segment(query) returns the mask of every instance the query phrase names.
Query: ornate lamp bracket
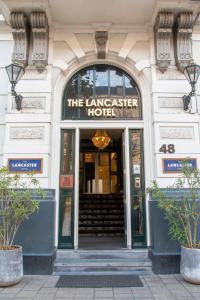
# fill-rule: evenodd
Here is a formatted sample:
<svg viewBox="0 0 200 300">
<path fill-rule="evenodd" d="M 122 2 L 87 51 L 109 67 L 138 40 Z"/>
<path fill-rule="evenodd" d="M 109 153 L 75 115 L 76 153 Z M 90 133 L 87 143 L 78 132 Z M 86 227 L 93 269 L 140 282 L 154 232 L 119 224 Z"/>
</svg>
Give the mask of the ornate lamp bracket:
<svg viewBox="0 0 200 300">
<path fill-rule="evenodd" d="M 95 33 L 95 37 L 97 52 L 97 58 L 100 59 L 105 59 L 106 57 L 106 45 L 108 38 L 108 32 L 106 31 L 96 31 Z"/>
<path fill-rule="evenodd" d="M 157 17 L 156 20 L 154 28 L 154 37 L 155 47 L 156 63 L 158 67 L 159 70 L 163 73 L 166 71 L 171 62 L 171 53 L 172 33 L 172 29 L 174 21 L 174 17 L 173 13 L 169 12 L 160 12 Z"/>
<path fill-rule="evenodd" d="M 39 72 L 43 72 L 45 68 L 48 63 L 48 54 L 49 38 L 49 34 L 48 23 L 46 15 L 44 12 L 33 12 L 30 17 L 32 30 L 32 36 L 33 44 L 32 59 L 33 63 L 36 67 L 36 68 Z"/>
<path fill-rule="evenodd" d="M 193 17 L 193 13 L 191 12 L 183 12 L 185 13 L 180 13 L 177 19 L 175 27 L 175 40 L 174 38 L 175 46 L 175 57 L 177 66 L 182 73 L 184 68 L 185 67 L 191 62 L 192 58 L 192 38 L 193 24 L 194 22 Z"/>
<path fill-rule="evenodd" d="M 27 19 L 24 13 L 17 12 L 13 12 L 10 16 L 10 21 L 12 29 L 12 33 L 14 42 L 14 48 L 12 58 L 13 61 L 23 66 L 23 67 L 27 66 L 28 62 L 29 46 L 29 36 Z"/>
</svg>

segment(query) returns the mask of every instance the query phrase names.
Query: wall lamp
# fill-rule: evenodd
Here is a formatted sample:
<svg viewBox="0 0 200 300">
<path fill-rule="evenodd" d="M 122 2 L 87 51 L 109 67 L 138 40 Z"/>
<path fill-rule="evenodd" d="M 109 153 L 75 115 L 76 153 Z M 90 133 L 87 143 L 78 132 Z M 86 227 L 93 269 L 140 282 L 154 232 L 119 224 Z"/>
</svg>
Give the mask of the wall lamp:
<svg viewBox="0 0 200 300">
<path fill-rule="evenodd" d="M 183 101 L 184 109 L 186 112 L 189 108 L 190 103 L 191 101 L 193 96 L 195 98 L 195 86 L 198 80 L 200 73 L 200 65 L 195 64 L 191 64 L 187 66 L 186 66 L 183 71 L 186 78 L 190 84 L 192 89 L 190 93 L 188 95 L 184 95 L 183 97 Z M 195 101 L 195 105 L 194 103 L 195 108 L 193 112 L 196 112 L 197 110 L 196 98 Z M 191 107 L 191 111 L 193 108 L 193 107 Z M 190 105 L 192 106 L 192 104 Z"/>
<path fill-rule="evenodd" d="M 17 108 L 18 111 L 21 110 L 22 101 L 22 97 L 21 95 L 16 93 L 15 88 L 15 87 L 17 83 L 25 72 L 24 68 L 21 66 L 17 64 L 11 64 L 5 67 L 7 72 L 8 77 L 11 84 L 11 92 L 13 97 L 14 95 Z"/>
</svg>

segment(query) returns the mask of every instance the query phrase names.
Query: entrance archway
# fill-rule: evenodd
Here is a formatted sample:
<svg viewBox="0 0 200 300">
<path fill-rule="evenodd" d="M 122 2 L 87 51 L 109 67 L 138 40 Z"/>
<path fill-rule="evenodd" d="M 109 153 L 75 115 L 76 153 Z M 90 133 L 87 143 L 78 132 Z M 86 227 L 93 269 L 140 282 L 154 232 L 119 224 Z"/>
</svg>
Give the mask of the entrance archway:
<svg viewBox="0 0 200 300">
<path fill-rule="evenodd" d="M 143 194 L 144 188 L 144 174 L 142 134 L 142 129 L 132 132 L 133 128 L 127 127 L 126 121 L 130 123 L 134 120 L 142 121 L 142 109 L 140 93 L 135 81 L 125 72 L 115 66 L 105 65 L 93 65 L 81 70 L 72 77 L 68 82 L 64 91 L 62 110 L 62 120 L 69 120 L 70 124 L 76 124 L 78 128 L 81 144 L 77 146 L 77 141 L 74 130 L 68 129 L 62 131 L 61 156 L 60 181 L 60 209 L 59 244 L 60 248 L 68 248 L 73 247 L 74 236 L 73 232 L 78 224 L 74 222 L 75 214 L 78 214 L 74 205 L 74 197 L 75 193 L 79 194 L 79 200 L 84 198 L 85 203 L 92 198 L 101 201 L 96 204 L 90 202 L 90 207 L 98 208 L 94 211 L 84 215 L 85 220 L 82 220 L 83 215 L 79 213 L 79 233 L 104 237 L 111 233 L 115 236 L 124 235 L 127 244 L 127 231 L 132 231 L 132 240 L 139 246 L 145 245 L 145 217 L 144 212 L 145 202 Z M 81 129 L 81 124 L 84 119 L 91 123 L 91 129 L 95 130 L 95 123 L 101 121 L 101 126 L 110 129 L 110 134 L 114 135 L 117 131 L 108 127 L 111 127 L 118 122 L 123 120 L 126 126 L 126 147 L 122 136 L 122 132 L 125 136 L 123 127 L 118 124 L 120 134 L 120 146 L 123 154 L 118 162 L 121 162 L 121 176 L 117 176 L 111 170 L 111 154 L 120 155 L 112 149 L 106 152 L 97 154 L 94 149 L 86 149 L 86 156 L 82 152 L 82 134 L 86 133 L 89 139 L 89 129 Z M 124 220 L 120 224 L 119 220 L 114 220 L 114 214 L 117 210 L 114 205 L 119 205 L 119 202 L 113 203 L 112 209 L 104 209 L 104 205 L 108 207 L 108 198 L 115 202 L 117 198 L 121 198 L 123 204 L 119 216 L 124 215 Z M 76 159 L 76 152 L 81 165 L 87 166 L 87 170 L 82 173 L 91 173 L 90 177 L 82 178 L 81 172 L 79 167 L 80 174 L 78 176 Z M 103 156 L 108 158 L 107 165 L 103 166 L 99 164 Z M 108 174 L 98 175 L 98 168 L 109 170 Z M 77 176 L 80 183 L 77 193 L 75 189 L 74 183 Z M 90 168 L 86 161 L 86 157 L 90 157 L 95 160 L 90 162 Z M 111 189 L 114 180 L 119 189 Z M 103 220 L 99 221 L 102 217 L 102 212 L 104 212 L 103 219 L 111 218 L 111 220 Z M 79 202 L 80 211 L 81 213 L 81 205 L 86 205 Z M 92 220 L 95 212 L 96 214 L 96 220 Z M 129 159 L 127 158 L 125 153 L 128 153 Z M 80 159 L 83 154 L 85 159 Z M 97 211 L 100 211 L 99 216 L 97 216 Z M 85 186 L 83 190 L 79 187 Z M 132 226 L 130 223 L 130 217 L 132 221 Z M 106 189 L 106 185 L 111 187 Z M 128 204 L 128 198 L 131 203 Z"/>
</svg>

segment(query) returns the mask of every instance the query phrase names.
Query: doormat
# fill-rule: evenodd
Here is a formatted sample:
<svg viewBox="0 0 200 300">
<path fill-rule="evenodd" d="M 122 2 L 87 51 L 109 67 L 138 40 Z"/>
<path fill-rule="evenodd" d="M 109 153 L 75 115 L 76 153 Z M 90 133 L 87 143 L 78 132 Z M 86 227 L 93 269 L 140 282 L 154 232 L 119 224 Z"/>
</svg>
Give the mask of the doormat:
<svg viewBox="0 0 200 300">
<path fill-rule="evenodd" d="M 139 276 L 135 275 L 125 275 L 121 274 L 119 275 L 64 275 L 60 276 L 57 282 L 55 287 L 60 288 L 66 288 L 70 287 L 81 288 L 93 288 L 114 287 L 143 287 L 142 281 L 140 280 Z"/>
</svg>

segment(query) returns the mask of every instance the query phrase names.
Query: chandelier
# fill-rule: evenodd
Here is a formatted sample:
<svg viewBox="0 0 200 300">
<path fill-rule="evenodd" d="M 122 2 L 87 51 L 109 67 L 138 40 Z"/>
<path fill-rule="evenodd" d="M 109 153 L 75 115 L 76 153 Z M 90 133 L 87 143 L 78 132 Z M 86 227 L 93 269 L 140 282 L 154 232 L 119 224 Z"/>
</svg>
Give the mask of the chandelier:
<svg viewBox="0 0 200 300">
<path fill-rule="evenodd" d="M 104 129 L 97 129 L 95 134 L 92 138 L 92 142 L 94 145 L 95 146 L 101 150 L 102 150 L 108 146 L 111 140 L 110 136 L 107 133 Z"/>
</svg>

